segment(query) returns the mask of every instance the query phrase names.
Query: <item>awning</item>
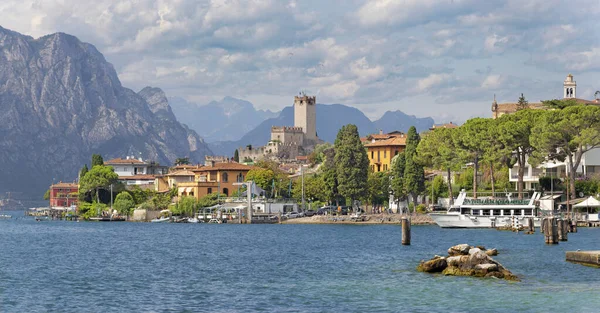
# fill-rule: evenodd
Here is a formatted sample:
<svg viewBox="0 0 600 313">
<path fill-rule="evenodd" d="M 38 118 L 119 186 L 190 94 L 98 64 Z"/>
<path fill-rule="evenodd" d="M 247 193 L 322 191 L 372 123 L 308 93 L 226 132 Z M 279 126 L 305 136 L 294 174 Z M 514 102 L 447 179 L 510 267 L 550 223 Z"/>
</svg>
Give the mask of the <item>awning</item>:
<svg viewBox="0 0 600 313">
<path fill-rule="evenodd" d="M 579 203 L 573 206 L 575 208 L 595 207 L 600 207 L 600 201 L 591 196 L 590 197 Z"/>
<path fill-rule="evenodd" d="M 548 196 L 544 196 L 539 199 L 542 200 L 550 200 L 550 199 L 554 200 L 561 197 L 561 195 L 546 195 Z"/>
</svg>

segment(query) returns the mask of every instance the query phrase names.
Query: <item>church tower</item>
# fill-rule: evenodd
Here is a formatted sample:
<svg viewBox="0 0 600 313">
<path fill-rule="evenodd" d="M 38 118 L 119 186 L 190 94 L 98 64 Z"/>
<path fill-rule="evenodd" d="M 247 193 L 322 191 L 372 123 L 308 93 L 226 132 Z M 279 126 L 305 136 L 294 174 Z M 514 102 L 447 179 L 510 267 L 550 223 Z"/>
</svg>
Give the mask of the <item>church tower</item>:
<svg viewBox="0 0 600 313">
<path fill-rule="evenodd" d="M 566 78 L 563 85 L 564 87 L 564 98 L 576 98 L 576 83 L 573 78 L 573 75 L 569 74 Z"/>
<path fill-rule="evenodd" d="M 307 96 L 303 93 L 301 93 L 300 96 L 294 96 L 294 127 L 302 127 L 303 132 L 305 141 L 308 140 L 317 140 L 316 127 L 316 96 Z"/>
</svg>

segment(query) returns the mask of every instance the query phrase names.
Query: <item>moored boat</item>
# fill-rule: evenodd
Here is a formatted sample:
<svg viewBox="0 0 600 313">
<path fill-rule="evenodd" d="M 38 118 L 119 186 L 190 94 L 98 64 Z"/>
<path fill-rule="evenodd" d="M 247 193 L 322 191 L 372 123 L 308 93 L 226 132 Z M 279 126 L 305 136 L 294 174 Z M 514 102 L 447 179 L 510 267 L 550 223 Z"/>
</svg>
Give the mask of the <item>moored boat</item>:
<svg viewBox="0 0 600 313">
<path fill-rule="evenodd" d="M 540 197 L 540 193 L 534 192 L 530 198 L 524 199 L 512 199 L 510 192 L 504 197 L 484 197 L 476 199 L 471 198 L 467 198 L 465 190 L 460 193 L 454 204 L 450 207 L 446 213 L 430 213 L 429 215 L 440 227 L 447 228 L 474 228 L 517 227 L 527 224 L 527 218 L 533 218 L 535 227 L 540 227 L 541 219 L 539 215 L 538 201 Z"/>
</svg>

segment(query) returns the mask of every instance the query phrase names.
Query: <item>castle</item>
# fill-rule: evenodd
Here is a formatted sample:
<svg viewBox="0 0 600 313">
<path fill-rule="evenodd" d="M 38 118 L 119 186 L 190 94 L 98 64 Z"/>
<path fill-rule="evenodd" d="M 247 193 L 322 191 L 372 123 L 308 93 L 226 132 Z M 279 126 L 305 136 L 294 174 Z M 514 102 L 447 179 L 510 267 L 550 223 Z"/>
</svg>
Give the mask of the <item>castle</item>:
<svg viewBox="0 0 600 313">
<path fill-rule="evenodd" d="M 246 160 L 256 161 L 262 159 L 288 160 L 295 159 L 298 155 L 303 155 L 312 150 L 316 144 L 320 142 L 317 136 L 316 127 L 316 96 L 308 96 L 301 92 L 300 95 L 294 97 L 294 126 L 272 126 L 270 140 L 265 146 L 258 147 L 246 146 L 238 149 L 240 163 Z"/>
</svg>

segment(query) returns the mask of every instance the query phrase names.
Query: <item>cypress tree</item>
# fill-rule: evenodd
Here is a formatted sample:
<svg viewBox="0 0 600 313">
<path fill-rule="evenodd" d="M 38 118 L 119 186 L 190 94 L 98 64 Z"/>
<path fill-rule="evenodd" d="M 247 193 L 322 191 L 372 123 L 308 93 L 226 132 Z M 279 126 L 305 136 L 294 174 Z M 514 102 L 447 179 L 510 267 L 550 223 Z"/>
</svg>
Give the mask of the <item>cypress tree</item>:
<svg viewBox="0 0 600 313">
<path fill-rule="evenodd" d="M 406 148 L 405 153 L 406 163 L 404 171 L 404 184 L 406 192 L 411 195 L 416 210 L 417 202 L 417 196 L 421 194 L 425 190 L 424 177 L 424 170 L 422 165 L 420 165 L 417 159 L 417 147 L 420 141 L 420 137 L 414 126 L 411 126 L 407 134 Z"/>
<path fill-rule="evenodd" d="M 92 160 L 91 165 L 92 168 L 97 165 L 104 165 L 103 159 L 101 155 L 97 154 L 93 154 L 92 156 Z"/>
<path fill-rule="evenodd" d="M 87 164 L 84 164 L 84 165 L 81 169 L 79 173 L 79 180 L 81 180 L 89 170 L 88 169 Z"/>
<path fill-rule="evenodd" d="M 237 148 L 234 153 L 233 159 L 234 161 L 239 163 L 239 153 Z"/>
<path fill-rule="evenodd" d="M 368 169 L 369 163 L 366 150 L 360 140 L 358 129 L 354 124 L 349 124 L 342 127 L 337 136 L 335 143 L 335 157 L 334 157 L 339 191 L 340 195 L 351 200 L 353 205 L 354 200 L 362 198 L 366 193 L 368 187 L 367 183 L 368 177 Z"/>
</svg>

